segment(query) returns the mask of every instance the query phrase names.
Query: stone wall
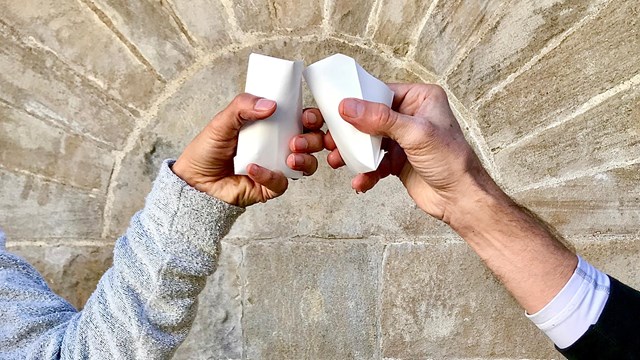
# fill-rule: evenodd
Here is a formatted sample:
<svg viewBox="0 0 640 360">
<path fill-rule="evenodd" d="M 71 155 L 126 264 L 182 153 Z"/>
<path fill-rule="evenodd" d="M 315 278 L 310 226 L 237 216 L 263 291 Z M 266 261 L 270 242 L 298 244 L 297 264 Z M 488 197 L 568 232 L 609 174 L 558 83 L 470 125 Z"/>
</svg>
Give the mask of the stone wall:
<svg viewBox="0 0 640 360">
<path fill-rule="evenodd" d="M 198 130 L 243 87 L 248 53 L 255 52 L 312 62 L 337 52 L 347 53 L 384 81 L 434 82 L 444 86 L 467 136 L 494 177 L 513 196 L 555 226 L 570 245 L 596 265 L 633 286 L 640 287 L 640 33 L 640 3 L 636 0 L 507 0 L 503 1 L 277 0 L 0 0 L 0 223 L 9 237 L 8 247 L 34 263 L 55 290 L 81 308 L 110 262 L 113 244 L 143 200 L 163 158 L 176 157 Z M 351 189 L 348 170 L 333 171 L 323 162 L 316 176 L 294 182 L 284 197 L 247 210 L 224 241 L 218 272 L 211 277 L 203 294 L 197 324 L 177 355 L 178 359 L 303 358 L 330 359 L 503 358 L 558 358 L 549 341 L 524 317 L 523 312 L 458 236 L 417 209 L 396 179 L 386 179 L 373 190 L 357 196 Z M 306 105 L 314 104 L 307 90 Z"/>
</svg>

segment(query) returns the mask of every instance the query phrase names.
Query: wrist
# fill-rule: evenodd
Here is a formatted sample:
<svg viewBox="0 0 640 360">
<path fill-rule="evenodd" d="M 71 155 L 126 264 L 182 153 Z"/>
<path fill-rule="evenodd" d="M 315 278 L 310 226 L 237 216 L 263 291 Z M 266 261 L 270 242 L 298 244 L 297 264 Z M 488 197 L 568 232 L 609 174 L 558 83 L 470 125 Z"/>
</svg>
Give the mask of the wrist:
<svg viewBox="0 0 640 360">
<path fill-rule="evenodd" d="M 200 191 L 206 191 L 201 188 L 200 184 L 203 183 L 202 179 L 199 179 L 198 172 L 194 171 L 190 161 L 186 160 L 183 156 L 180 156 L 171 167 L 171 171 L 177 176 L 185 182 L 191 187 Z"/>
<path fill-rule="evenodd" d="M 482 227 L 488 226 L 487 219 L 482 219 L 492 213 L 497 209 L 504 209 L 517 208 L 517 204 L 506 195 L 487 173 L 483 169 L 474 175 L 470 174 L 461 181 L 460 190 L 458 195 L 449 207 L 448 215 L 443 220 L 455 231 L 464 238 L 467 233 L 474 233 L 482 230 Z"/>
<path fill-rule="evenodd" d="M 576 256 L 564 246 L 554 234 L 552 229 L 534 214 L 511 200 L 487 175 L 486 178 L 476 178 L 469 184 L 464 196 L 450 212 L 450 225 L 478 255 L 486 265 L 503 283 L 527 312 L 534 313 L 544 307 L 565 285 L 575 269 L 577 261 Z"/>
</svg>

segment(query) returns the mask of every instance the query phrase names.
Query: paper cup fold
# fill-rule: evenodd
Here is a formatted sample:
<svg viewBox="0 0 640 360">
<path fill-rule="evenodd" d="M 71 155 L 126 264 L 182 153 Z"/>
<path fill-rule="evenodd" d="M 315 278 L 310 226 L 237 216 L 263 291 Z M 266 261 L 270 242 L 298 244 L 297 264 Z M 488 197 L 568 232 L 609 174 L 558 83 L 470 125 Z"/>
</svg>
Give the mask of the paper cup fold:
<svg viewBox="0 0 640 360">
<path fill-rule="evenodd" d="M 277 108 L 274 114 L 267 119 L 254 122 L 247 125 L 241 129 L 238 139 L 237 153 L 234 159 L 234 169 L 236 174 L 245 175 L 247 165 L 254 163 L 273 171 L 281 171 L 288 178 L 299 178 L 303 176 L 302 172 L 290 169 L 286 164 L 286 160 L 290 153 L 289 142 L 293 137 L 302 133 L 302 125 L 301 121 L 302 111 L 302 81 L 303 61 L 290 61 L 252 53 L 249 58 L 245 92 L 277 102 Z"/>
<path fill-rule="evenodd" d="M 304 72 L 304 77 L 315 99 L 340 153 L 348 168 L 356 173 L 364 173 L 373 171 L 377 169 L 385 154 L 381 147 L 382 137 L 369 135 L 359 131 L 340 116 L 339 111 L 339 103 L 346 98 L 356 98 L 384 104 L 391 107 L 394 94 L 387 85 L 367 72 L 352 58 L 342 54 L 336 54 L 315 63 L 307 67 Z"/>
</svg>

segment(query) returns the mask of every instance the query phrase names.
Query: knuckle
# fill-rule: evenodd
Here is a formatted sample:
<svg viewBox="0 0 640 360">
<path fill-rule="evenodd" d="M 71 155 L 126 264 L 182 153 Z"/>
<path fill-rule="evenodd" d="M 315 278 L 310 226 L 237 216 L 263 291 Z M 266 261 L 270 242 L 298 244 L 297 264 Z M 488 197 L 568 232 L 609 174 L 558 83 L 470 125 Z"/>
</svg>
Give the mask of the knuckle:
<svg viewBox="0 0 640 360">
<path fill-rule="evenodd" d="M 279 179 L 278 178 L 277 174 L 273 171 L 268 171 L 267 181 L 270 182 L 275 182 Z"/>
<path fill-rule="evenodd" d="M 231 107 L 235 112 L 239 112 L 245 109 L 249 108 L 253 108 L 254 103 L 260 98 L 248 93 L 242 93 L 235 96 L 231 103 Z"/>
<path fill-rule="evenodd" d="M 434 84 L 430 86 L 429 92 L 430 92 L 432 97 L 436 99 L 442 100 L 448 98 L 447 95 L 446 91 L 442 86 Z"/>
<path fill-rule="evenodd" d="M 236 95 L 234 99 L 232 100 L 231 104 L 234 108 L 238 108 L 242 107 L 243 103 L 246 101 L 249 94 L 245 93 L 241 93 L 241 94 Z"/>
<path fill-rule="evenodd" d="M 383 105 L 384 104 L 377 103 L 373 105 L 371 111 L 372 117 L 376 119 L 380 124 L 385 124 L 388 122 L 389 118 L 389 113 L 388 108 Z"/>
<path fill-rule="evenodd" d="M 430 138 L 434 136 L 435 135 L 437 130 L 435 126 L 429 121 L 422 121 L 420 125 L 420 130 L 425 136 Z"/>
<path fill-rule="evenodd" d="M 383 104 L 377 104 L 375 111 L 377 121 L 380 128 L 389 129 L 393 127 L 397 119 L 395 113 L 388 107 Z"/>
</svg>

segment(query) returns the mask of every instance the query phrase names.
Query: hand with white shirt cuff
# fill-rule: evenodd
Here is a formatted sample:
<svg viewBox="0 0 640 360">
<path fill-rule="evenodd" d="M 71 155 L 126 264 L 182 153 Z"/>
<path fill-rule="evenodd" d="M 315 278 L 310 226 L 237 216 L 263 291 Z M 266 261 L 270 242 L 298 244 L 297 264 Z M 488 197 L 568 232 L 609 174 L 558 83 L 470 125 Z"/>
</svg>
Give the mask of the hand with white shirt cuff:
<svg viewBox="0 0 640 360">
<path fill-rule="evenodd" d="M 524 309 L 534 323 L 554 341 L 561 353 L 571 358 L 614 358 L 635 348 L 635 341 L 611 323 L 630 313 L 633 320 L 624 322 L 626 327 L 637 319 L 640 326 L 640 312 L 635 310 L 636 304 L 640 309 L 640 293 L 615 281 L 616 289 L 622 294 L 614 306 L 607 307 L 610 278 L 580 258 L 561 243 L 550 226 L 527 209 L 514 202 L 491 178 L 466 140 L 449 106 L 446 94 L 439 86 L 416 84 L 390 84 L 395 95 L 392 107 L 356 99 L 344 99 L 340 105 L 339 111 L 344 120 L 366 134 L 386 136 L 382 145 L 388 153 L 376 171 L 358 175 L 352 179 L 352 187 L 358 192 L 365 192 L 375 186 L 379 180 L 390 175 L 397 176 L 418 206 L 428 214 L 450 225 L 480 257 Z M 344 166 L 344 162 L 329 132 L 325 137 L 325 148 L 329 150 L 328 163 L 334 168 Z M 601 315 L 612 308 L 611 315 L 603 322 L 616 333 L 611 336 L 595 326 Z M 592 352 L 593 343 L 601 348 L 600 352 Z M 616 335 L 620 340 L 621 347 L 617 347 Z"/>
<path fill-rule="evenodd" d="M 573 344 L 588 330 L 590 326 L 596 324 L 604 308 L 609 296 L 610 284 L 609 277 L 578 256 L 578 265 L 571 278 L 558 294 L 541 310 L 533 314 L 525 315 L 561 349 L 565 349 Z"/>
</svg>

